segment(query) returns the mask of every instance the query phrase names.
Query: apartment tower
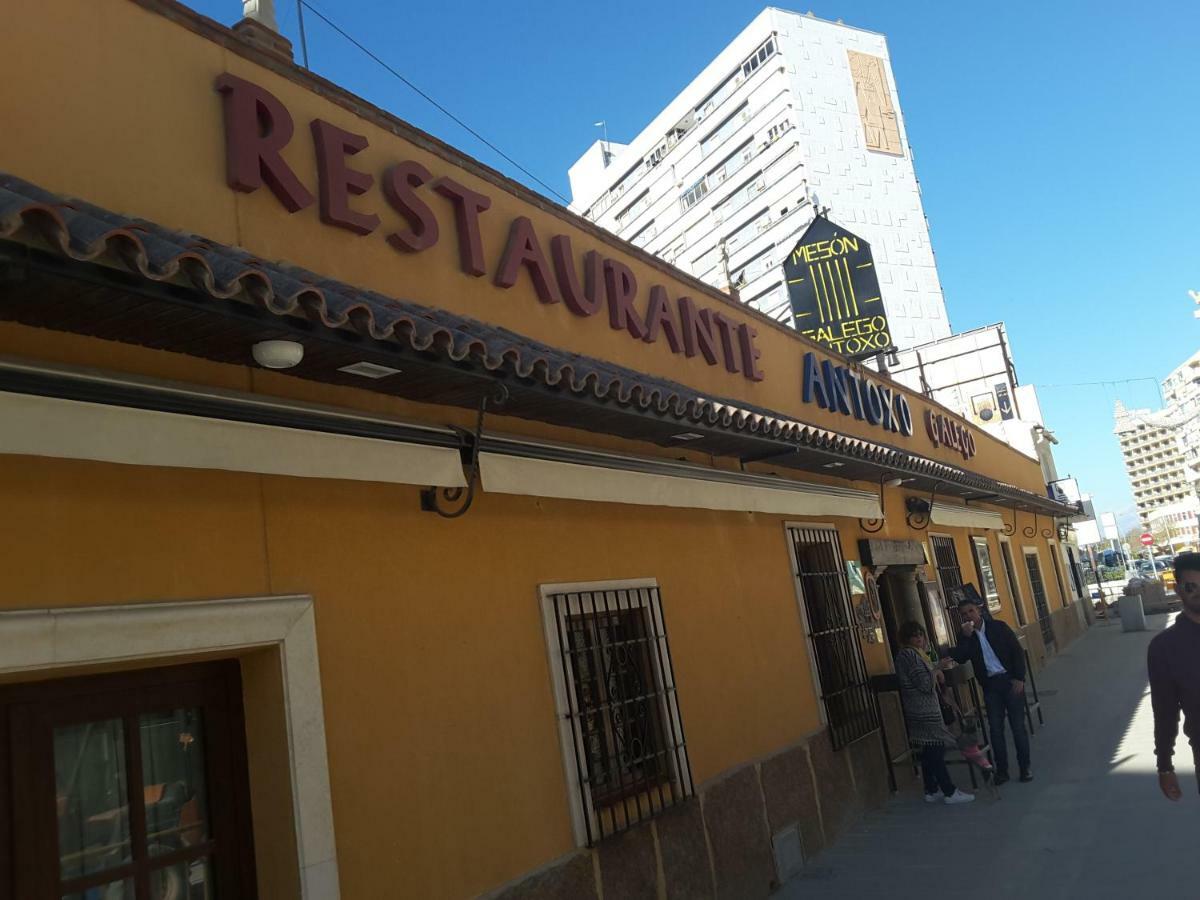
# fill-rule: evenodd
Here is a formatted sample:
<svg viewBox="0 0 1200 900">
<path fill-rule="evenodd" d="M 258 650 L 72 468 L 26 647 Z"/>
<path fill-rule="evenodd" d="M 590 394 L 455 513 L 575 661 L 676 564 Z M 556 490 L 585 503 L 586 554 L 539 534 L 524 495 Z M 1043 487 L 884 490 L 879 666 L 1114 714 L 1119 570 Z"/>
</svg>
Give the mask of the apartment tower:
<svg viewBox="0 0 1200 900">
<path fill-rule="evenodd" d="M 1188 478 L 1184 455 L 1169 409 L 1156 412 L 1146 409 L 1129 410 L 1118 400 L 1115 410 L 1115 428 L 1142 527 L 1149 528 L 1152 512 L 1185 501 L 1195 494 L 1192 482 Z"/>
<path fill-rule="evenodd" d="M 574 209 L 601 226 L 711 285 L 735 292 L 747 304 L 776 319 L 793 324 L 781 265 L 820 209 L 833 222 L 871 244 L 893 341 L 902 348 L 948 336 L 950 329 L 886 43 L 881 34 L 770 7 L 758 15 L 642 132 L 627 143 L 597 141 L 569 170 Z"/>
</svg>

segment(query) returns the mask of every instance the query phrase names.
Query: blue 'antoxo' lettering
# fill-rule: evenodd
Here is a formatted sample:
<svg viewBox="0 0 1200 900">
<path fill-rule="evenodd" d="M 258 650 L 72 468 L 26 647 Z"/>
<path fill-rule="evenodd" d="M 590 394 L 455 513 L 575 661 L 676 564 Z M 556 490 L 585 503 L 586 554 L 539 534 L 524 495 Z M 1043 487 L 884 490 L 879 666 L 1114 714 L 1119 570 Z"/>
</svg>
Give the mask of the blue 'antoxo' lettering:
<svg viewBox="0 0 1200 900">
<path fill-rule="evenodd" d="M 906 396 L 893 389 L 876 383 L 848 367 L 835 365 L 831 360 L 818 361 L 813 351 L 804 356 L 802 398 L 805 403 L 815 402 L 819 407 L 858 419 L 907 436 L 913 435 L 912 415 Z"/>
</svg>

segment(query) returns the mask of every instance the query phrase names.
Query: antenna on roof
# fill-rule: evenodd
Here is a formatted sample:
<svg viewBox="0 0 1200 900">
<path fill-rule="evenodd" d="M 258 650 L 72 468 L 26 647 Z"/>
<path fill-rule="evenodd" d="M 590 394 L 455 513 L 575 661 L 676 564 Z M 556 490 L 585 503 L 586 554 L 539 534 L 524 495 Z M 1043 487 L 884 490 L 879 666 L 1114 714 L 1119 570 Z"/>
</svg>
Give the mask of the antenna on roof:
<svg viewBox="0 0 1200 900">
<path fill-rule="evenodd" d="M 602 153 L 603 165 L 607 167 L 612 157 L 607 134 L 607 124 L 605 119 L 594 123 L 594 127 L 602 128 Z"/>
<path fill-rule="evenodd" d="M 303 64 L 306 69 L 310 68 L 305 29 L 302 0 L 296 0 L 297 13 L 299 33 L 301 42 Z"/>
</svg>

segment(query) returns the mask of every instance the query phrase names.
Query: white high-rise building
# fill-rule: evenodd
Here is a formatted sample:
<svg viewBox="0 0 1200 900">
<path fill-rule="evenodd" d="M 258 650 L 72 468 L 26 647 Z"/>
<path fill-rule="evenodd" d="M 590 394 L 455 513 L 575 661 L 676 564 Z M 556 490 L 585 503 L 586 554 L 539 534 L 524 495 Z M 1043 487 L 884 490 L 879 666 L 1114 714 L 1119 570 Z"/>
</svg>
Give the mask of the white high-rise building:
<svg viewBox="0 0 1200 900">
<path fill-rule="evenodd" d="M 1151 514 L 1161 508 L 1181 503 L 1195 494 L 1193 483 L 1188 477 L 1177 429 L 1169 408 L 1155 412 L 1148 409 L 1129 410 L 1118 400 L 1115 409 L 1115 429 L 1143 529 L 1149 527 Z"/>
<path fill-rule="evenodd" d="M 770 7 L 762 12 L 643 131 L 626 144 L 599 140 L 569 170 L 574 209 L 598 224 L 717 288 L 735 289 L 744 302 L 781 321 L 792 321 L 781 265 L 820 208 L 832 222 L 871 243 L 893 342 L 902 349 L 951 334 L 884 35 Z"/>
<path fill-rule="evenodd" d="M 1162 383 L 1162 393 L 1168 416 L 1174 427 L 1179 445 L 1184 458 L 1185 475 L 1194 487 L 1200 487 L 1200 351 L 1197 351 L 1184 363 L 1171 372 Z"/>
<path fill-rule="evenodd" d="M 1149 527 L 1153 522 L 1190 509 L 1200 487 L 1200 350 L 1168 375 L 1162 382 L 1163 408 L 1159 410 L 1139 409 L 1130 410 L 1118 401 L 1115 411 L 1115 429 L 1143 527 Z"/>
</svg>

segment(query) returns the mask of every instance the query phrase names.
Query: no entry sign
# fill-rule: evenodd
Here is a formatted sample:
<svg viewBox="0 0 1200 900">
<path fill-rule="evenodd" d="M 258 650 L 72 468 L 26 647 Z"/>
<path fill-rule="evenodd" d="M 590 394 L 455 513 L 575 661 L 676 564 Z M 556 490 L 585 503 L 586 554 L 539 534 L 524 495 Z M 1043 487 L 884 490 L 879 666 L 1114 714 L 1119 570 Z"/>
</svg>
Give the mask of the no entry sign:
<svg viewBox="0 0 1200 900">
<path fill-rule="evenodd" d="M 1154 545 L 1154 539 L 1151 533 L 1143 533 L 1140 537 L 1140 543 L 1144 546 L 1148 547 Z"/>
</svg>

